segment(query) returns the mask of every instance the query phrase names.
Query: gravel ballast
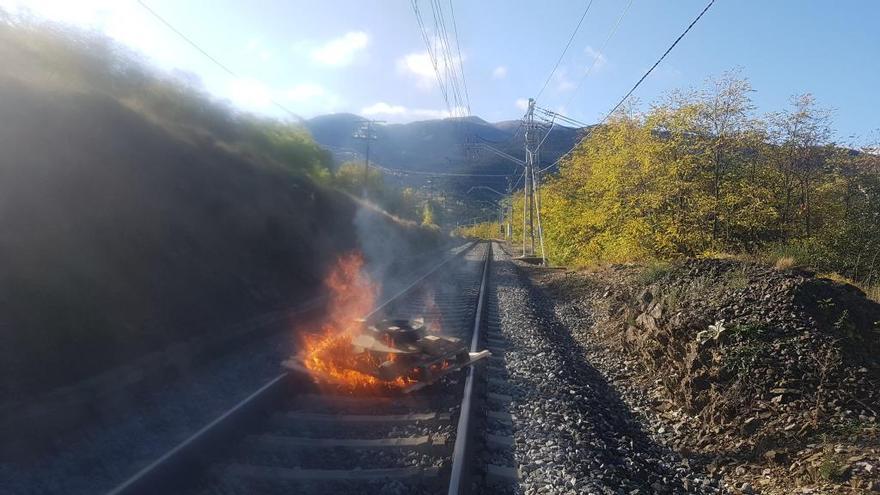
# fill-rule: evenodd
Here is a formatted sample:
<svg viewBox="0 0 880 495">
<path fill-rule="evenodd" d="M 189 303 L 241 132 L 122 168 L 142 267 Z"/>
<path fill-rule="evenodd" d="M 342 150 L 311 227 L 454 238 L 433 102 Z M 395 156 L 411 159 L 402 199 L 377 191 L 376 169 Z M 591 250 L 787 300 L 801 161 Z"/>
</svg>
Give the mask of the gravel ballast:
<svg viewBox="0 0 880 495">
<path fill-rule="evenodd" d="M 723 478 L 723 485 L 733 493 L 759 493 L 763 495 L 880 493 L 877 405 L 877 373 L 876 352 L 880 307 L 855 288 L 796 269 L 777 269 L 754 261 L 725 259 L 683 259 L 674 263 L 651 265 L 611 265 L 573 272 L 525 268 L 533 282 L 552 298 L 558 319 L 569 329 L 593 365 L 608 377 L 658 442 L 699 461 L 693 467 Z"/>
<path fill-rule="evenodd" d="M 171 379 L 164 385 L 129 398 L 112 417 L 97 418 L 90 424 L 57 438 L 50 450 L 42 453 L 36 458 L 18 462 L 0 462 L 0 495 L 60 494 L 69 495 L 104 493 L 119 484 L 187 438 L 283 371 L 281 363 L 294 352 L 296 340 L 291 322 L 282 322 L 278 332 L 255 340 L 203 365 L 189 369 L 183 376 Z M 436 253 L 396 261 L 400 282 L 385 288 L 390 292 L 427 269 L 425 259 L 437 261 Z M 447 251 L 444 256 L 459 251 L 463 246 Z"/>
<path fill-rule="evenodd" d="M 720 493 L 717 479 L 696 472 L 689 467 L 689 461 L 652 440 L 613 385 L 588 360 L 564 323 L 556 317 L 553 303 L 539 290 L 532 286 L 520 267 L 497 247 L 493 280 L 500 316 L 500 337 L 509 342 L 505 358 L 508 385 L 501 391 L 514 398 L 509 408 L 513 416 L 514 460 L 521 473 L 520 492 L 527 494 L 577 494 Z"/>
<path fill-rule="evenodd" d="M 61 494 L 70 495 L 103 493 L 120 483 L 244 398 L 280 372 L 280 363 L 291 351 L 291 335 L 282 333 L 244 347 L 237 352 L 189 373 L 185 377 L 141 397 L 122 414 L 99 420 L 87 427 L 58 438 L 53 450 L 28 465 L 7 463 L 0 464 L 0 495 Z"/>
</svg>

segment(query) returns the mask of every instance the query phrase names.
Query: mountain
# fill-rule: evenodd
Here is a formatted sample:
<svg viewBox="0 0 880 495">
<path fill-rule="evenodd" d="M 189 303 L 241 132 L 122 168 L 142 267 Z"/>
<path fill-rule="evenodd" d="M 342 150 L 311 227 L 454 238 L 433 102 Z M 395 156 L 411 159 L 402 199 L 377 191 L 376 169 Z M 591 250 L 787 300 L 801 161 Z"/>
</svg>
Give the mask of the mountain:
<svg viewBox="0 0 880 495">
<path fill-rule="evenodd" d="M 429 177 L 424 173 L 500 175 L 515 177 L 523 170 L 513 162 L 489 151 L 484 144 L 520 159 L 524 158 L 524 137 L 519 120 L 490 123 L 478 117 L 464 117 L 419 121 L 402 124 L 374 125 L 375 139 L 370 142 L 370 161 L 383 168 L 416 173 L 391 174 L 401 183 L 413 186 L 424 185 L 429 178 L 433 184 L 453 193 L 464 194 L 474 186 L 488 186 L 501 191 L 507 188 L 507 177 L 461 177 L 445 176 Z M 353 136 L 367 119 L 353 114 L 341 113 L 318 116 L 303 122 L 316 142 L 330 151 L 338 163 L 364 159 L 366 142 Z M 543 145 L 539 161 L 541 168 L 551 164 L 574 145 L 582 133 L 581 129 L 555 125 Z"/>
</svg>

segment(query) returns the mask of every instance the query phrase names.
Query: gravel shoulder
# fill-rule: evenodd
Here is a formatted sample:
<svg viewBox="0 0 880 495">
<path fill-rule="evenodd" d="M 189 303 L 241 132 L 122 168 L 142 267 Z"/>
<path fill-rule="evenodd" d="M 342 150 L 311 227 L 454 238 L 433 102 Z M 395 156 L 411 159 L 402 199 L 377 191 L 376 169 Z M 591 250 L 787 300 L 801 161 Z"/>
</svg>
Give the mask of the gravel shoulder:
<svg viewBox="0 0 880 495">
<path fill-rule="evenodd" d="M 601 354 L 587 352 L 571 329 L 571 324 L 590 320 L 588 315 L 578 322 L 561 319 L 554 304 L 541 289 L 534 286 L 528 276 L 529 268 L 514 261 L 497 249 L 493 278 L 501 322 L 501 334 L 509 346 L 505 356 L 508 380 L 507 393 L 512 397 L 511 412 L 514 417 L 513 433 L 515 444 L 514 460 L 522 473 L 521 492 L 527 494 L 575 494 L 720 493 L 717 478 L 705 475 L 691 467 L 692 461 L 655 441 L 638 414 L 637 403 L 631 405 L 621 393 L 615 382 L 621 376 L 605 374 L 593 361 L 604 359 Z"/>
<path fill-rule="evenodd" d="M 880 445 L 878 441 L 876 367 L 872 327 L 879 307 L 851 288 L 799 271 L 780 272 L 758 264 L 729 260 L 687 260 L 666 267 L 613 266 L 581 271 L 520 267 L 532 282 L 552 299 L 554 316 L 569 330 L 585 358 L 605 376 L 654 441 L 688 459 L 692 468 L 720 481 L 725 493 L 798 494 L 866 494 L 879 492 Z"/>
</svg>

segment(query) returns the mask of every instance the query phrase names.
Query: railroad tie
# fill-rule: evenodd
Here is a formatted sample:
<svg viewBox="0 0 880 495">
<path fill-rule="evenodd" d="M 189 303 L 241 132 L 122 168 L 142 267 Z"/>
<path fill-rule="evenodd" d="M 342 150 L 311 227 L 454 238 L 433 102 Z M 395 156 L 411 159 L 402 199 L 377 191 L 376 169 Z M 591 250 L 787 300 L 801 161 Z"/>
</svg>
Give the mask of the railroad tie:
<svg viewBox="0 0 880 495">
<path fill-rule="evenodd" d="M 513 449 L 514 445 L 514 441 L 513 437 L 505 435 L 486 434 L 486 443 L 489 448 L 493 450 L 502 450 Z"/>
<path fill-rule="evenodd" d="M 273 422 L 277 424 L 294 425 L 306 423 L 385 424 L 399 424 L 435 421 L 440 422 L 449 422 L 451 418 L 450 413 L 438 413 L 434 412 L 420 413 L 379 415 L 367 414 L 326 414 L 295 411 L 278 414 L 273 417 Z"/>
<path fill-rule="evenodd" d="M 323 481 L 327 482 L 346 481 L 362 481 L 403 480 L 420 478 L 437 477 L 440 471 L 439 467 L 428 467 L 424 468 L 410 467 L 405 468 L 334 470 L 308 469 L 273 467 L 238 464 L 229 464 L 216 469 L 224 477 L 242 478 L 250 480 L 286 482 L 310 482 Z"/>
<path fill-rule="evenodd" d="M 487 412 L 487 418 L 509 425 L 513 425 L 513 417 L 510 412 L 502 411 L 497 411 L 491 410 Z"/>
<path fill-rule="evenodd" d="M 491 484 L 505 484 L 515 482 L 520 479 L 520 475 L 519 471 L 516 467 L 506 466 L 501 466 L 490 464 L 486 468 L 486 481 Z"/>
<path fill-rule="evenodd" d="M 247 443 L 257 448 L 274 450 L 281 449 L 286 451 L 293 450 L 331 448 L 370 449 L 408 449 L 419 450 L 444 449 L 449 447 L 444 437 L 420 436 L 370 439 L 352 438 L 320 438 L 271 435 L 254 435 L 247 438 Z"/>
</svg>

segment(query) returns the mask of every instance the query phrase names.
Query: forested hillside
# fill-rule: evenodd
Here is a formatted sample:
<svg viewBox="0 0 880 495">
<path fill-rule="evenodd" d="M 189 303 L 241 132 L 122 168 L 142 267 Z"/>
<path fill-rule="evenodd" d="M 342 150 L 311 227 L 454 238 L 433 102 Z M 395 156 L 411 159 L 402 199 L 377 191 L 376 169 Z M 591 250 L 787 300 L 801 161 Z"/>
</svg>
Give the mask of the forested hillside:
<svg viewBox="0 0 880 495">
<path fill-rule="evenodd" d="M 630 104 L 590 134 L 561 165 L 559 175 L 548 178 L 541 195 L 546 245 L 553 262 L 576 265 L 724 254 L 757 255 L 843 275 L 869 286 L 877 284 L 880 266 L 880 153 L 870 146 L 857 149 L 835 140 L 831 113 L 809 94 L 794 96 L 789 107 L 766 115 L 755 115 L 750 82 L 734 72 L 709 82 L 703 89 L 673 93 L 644 110 Z M 521 215 L 512 222 L 521 231 Z"/>
<path fill-rule="evenodd" d="M 313 296 L 338 253 L 360 245 L 354 221 L 359 206 L 347 195 L 333 188 L 329 157 L 300 126 L 240 114 L 174 78 L 156 74 L 136 57 L 103 37 L 48 24 L 5 18 L 0 19 L 0 150 L 0 330 L 0 389 L 5 400 L 80 379 L 148 352 L 196 336 L 219 333 L 262 312 L 294 306 Z M 378 213 L 365 215 L 403 236 L 427 242 L 436 236 Z"/>
<path fill-rule="evenodd" d="M 485 185 L 503 192 L 507 187 L 507 175 L 513 175 L 517 168 L 516 164 L 491 152 L 483 145 L 489 145 L 522 160 L 524 151 L 524 135 L 518 121 L 490 123 L 476 117 L 418 121 L 405 124 L 374 125 L 375 140 L 371 141 L 371 161 L 377 166 L 389 169 L 416 172 L 412 175 L 396 172 L 385 172 L 386 181 L 410 187 L 424 186 L 426 179 L 432 180 L 434 187 L 464 197 L 474 185 Z M 353 137 L 365 118 L 350 114 L 331 114 L 308 119 L 304 123 L 319 144 L 326 147 L 340 163 L 347 161 L 364 161 L 365 143 Z M 556 124 L 541 149 L 540 163 L 546 166 L 551 164 L 575 144 L 581 130 Z M 494 193 L 484 196 L 482 191 L 471 192 L 470 197 L 478 199 L 496 199 Z M 468 174 L 497 175 L 498 177 L 469 177 L 443 174 Z M 427 177 L 426 173 L 437 173 Z"/>
</svg>

